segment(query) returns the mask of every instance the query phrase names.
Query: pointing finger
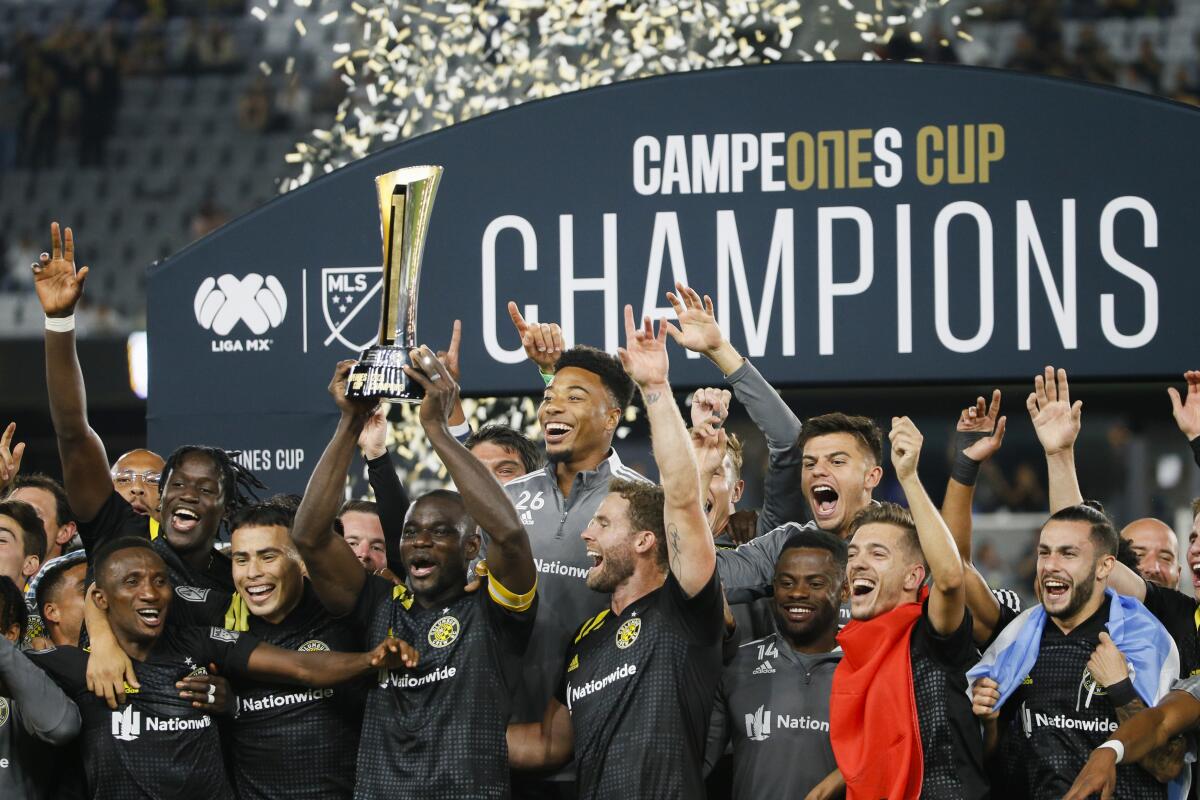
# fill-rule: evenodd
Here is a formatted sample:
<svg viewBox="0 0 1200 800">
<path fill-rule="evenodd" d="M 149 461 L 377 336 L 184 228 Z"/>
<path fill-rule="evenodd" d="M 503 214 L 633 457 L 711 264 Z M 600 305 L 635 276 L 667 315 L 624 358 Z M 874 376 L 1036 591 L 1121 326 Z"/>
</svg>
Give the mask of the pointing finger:
<svg viewBox="0 0 1200 800">
<path fill-rule="evenodd" d="M 516 303 L 510 300 L 507 306 L 510 317 L 516 329 L 521 336 L 524 336 L 528 326 Z"/>
</svg>

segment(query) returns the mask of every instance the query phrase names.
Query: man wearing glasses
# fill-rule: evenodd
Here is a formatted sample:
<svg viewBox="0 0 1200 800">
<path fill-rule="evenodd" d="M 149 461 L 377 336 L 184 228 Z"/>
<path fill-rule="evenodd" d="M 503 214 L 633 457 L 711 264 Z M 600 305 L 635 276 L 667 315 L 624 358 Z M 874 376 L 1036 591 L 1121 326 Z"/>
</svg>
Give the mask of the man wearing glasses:
<svg viewBox="0 0 1200 800">
<path fill-rule="evenodd" d="M 111 474 L 114 488 L 136 513 L 150 518 L 150 532 L 152 540 L 158 536 L 159 504 L 160 492 L 159 483 L 164 464 L 163 458 L 154 452 L 143 449 L 134 449 L 119 457 L 112 467 Z"/>
</svg>

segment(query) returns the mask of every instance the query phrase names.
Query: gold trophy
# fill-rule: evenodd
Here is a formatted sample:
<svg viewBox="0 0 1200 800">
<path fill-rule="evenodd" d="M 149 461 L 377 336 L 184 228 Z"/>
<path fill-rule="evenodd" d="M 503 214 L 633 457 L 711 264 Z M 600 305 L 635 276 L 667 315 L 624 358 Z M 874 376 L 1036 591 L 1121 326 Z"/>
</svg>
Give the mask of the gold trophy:
<svg viewBox="0 0 1200 800">
<path fill-rule="evenodd" d="M 417 307 L 420 266 L 430 218 L 443 168 L 439 166 L 413 166 L 376 177 L 381 217 L 383 251 L 382 314 L 378 343 L 363 351 L 348 377 L 346 396 L 354 398 L 375 398 L 414 402 L 423 398 L 423 387 L 408 378 L 401 367 L 409 364 L 409 351 L 417 346 Z"/>
</svg>

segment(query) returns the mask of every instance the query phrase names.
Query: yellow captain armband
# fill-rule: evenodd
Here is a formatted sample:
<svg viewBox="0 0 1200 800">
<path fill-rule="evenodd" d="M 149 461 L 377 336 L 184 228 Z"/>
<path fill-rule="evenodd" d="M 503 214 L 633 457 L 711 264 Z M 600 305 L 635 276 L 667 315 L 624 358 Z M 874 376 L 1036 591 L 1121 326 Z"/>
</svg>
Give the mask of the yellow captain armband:
<svg viewBox="0 0 1200 800">
<path fill-rule="evenodd" d="M 150 516 L 148 523 L 148 527 L 150 538 L 152 541 L 158 538 L 160 531 L 160 525 L 159 521 Z"/>
<path fill-rule="evenodd" d="M 481 578 L 486 577 L 489 594 L 494 602 L 506 609 L 516 612 L 525 612 L 531 607 L 536 594 L 537 584 L 536 576 L 534 585 L 529 591 L 523 594 L 516 594 L 502 585 L 495 577 L 491 575 L 484 560 L 475 565 L 475 574 Z"/>
<path fill-rule="evenodd" d="M 405 609 L 411 609 L 414 601 L 414 597 L 405 584 L 397 584 L 393 587 L 392 596 L 393 601 L 399 601 Z"/>
<path fill-rule="evenodd" d="M 235 592 L 225 613 L 224 626 L 226 630 L 242 632 L 249 632 L 248 619 L 249 615 L 248 608 L 241 595 Z"/>
</svg>

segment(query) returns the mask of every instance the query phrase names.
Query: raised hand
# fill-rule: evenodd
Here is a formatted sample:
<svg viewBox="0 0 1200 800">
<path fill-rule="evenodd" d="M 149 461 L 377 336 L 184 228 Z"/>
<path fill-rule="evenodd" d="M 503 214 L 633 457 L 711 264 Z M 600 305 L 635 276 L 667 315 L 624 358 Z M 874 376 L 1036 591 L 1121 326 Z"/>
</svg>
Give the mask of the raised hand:
<svg viewBox="0 0 1200 800">
<path fill-rule="evenodd" d="M 437 356 L 457 384 L 461 382 L 459 359 L 461 336 L 461 321 L 456 319 L 453 324 L 451 339 L 447 349 L 437 351 Z"/>
<path fill-rule="evenodd" d="M 1171 400 L 1173 415 L 1178 427 L 1190 441 L 1200 435 L 1200 371 L 1191 370 L 1184 373 L 1184 378 L 1187 384 L 1187 393 L 1186 398 L 1182 399 L 1177 389 L 1170 386 L 1167 390 Z"/>
<path fill-rule="evenodd" d="M 655 334 L 652 323 L 648 317 L 644 319 L 642 328 L 635 328 L 632 306 L 625 305 L 624 316 L 626 339 L 626 347 L 618 349 L 618 355 L 625 370 L 639 387 L 644 389 L 649 386 L 666 385 L 668 376 L 669 365 L 666 347 L 666 336 L 668 321 L 660 320 L 658 332 Z"/>
<path fill-rule="evenodd" d="M 758 511 L 753 509 L 735 511 L 730 515 L 727 529 L 735 544 L 739 545 L 747 543 L 757 537 Z"/>
<path fill-rule="evenodd" d="M 891 445 L 891 460 L 898 479 L 902 481 L 916 474 L 923 436 L 909 417 L 893 417 L 889 438 Z"/>
<path fill-rule="evenodd" d="M 563 340 L 560 326 L 555 323 L 527 323 L 521 314 L 516 303 L 511 301 L 508 304 L 508 311 L 527 355 L 539 368 L 544 373 L 548 374 L 553 372 L 554 367 L 563 351 Z"/>
<path fill-rule="evenodd" d="M 973 440 L 963 451 L 966 456 L 976 462 L 983 462 L 991 458 L 1000 448 L 1006 431 L 1006 417 L 1000 416 L 1001 392 L 997 388 L 993 393 L 990 403 L 986 404 L 982 396 L 977 398 L 975 405 L 962 410 L 956 429 L 959 434 L 968 434 L 968 439 Z"/>
<path fill-rule="evenodd" d="M 691 421 L 693 429 L 702 429 L 710 435 L 723 425 L 729 414 L 729 406 L 732 396 L 730 391 L 713 388 L 702 388 L 697 390 L 693 396 L 691 408 Z"/>
<path fill-rule="evenodd" d="M 707 481 L 713 475 L 723 469 L 723 465 L 727 450 L 727 433 L 722 429 L 718 428 L 712 433 L 703 428 L 693 428 L 690 432 L 693 450 L 697 458 L 699 472 L 703 485 L 707 485 Z"/>
<path fill-rule="evenodd" d="M 72 315 L 79 300 L 89 271 L 87 265 L 76 271 L 73 232 L 69 226 L 65 230 L 64 235 L 60 235 L 60 226 L 54 221 L 51 225 L 51 253 L 41 253 L 40 260 L 32 265 L 36 291 L 46 317 L 66 317 Z"/>
<path fill-rule="evenodd" d="M 371 667 L 388 670 L 397 669 L 413 669 L 419 661 L 419 653 L 405 641 L 397 638 L 387 637 L 367 655 Z"/>
<path fill-rule="evenodd" d="M 679 328 L 667 320 L 663 322 L 668 332 L 677 344 L 691 351 L 707 355 L 715 353 L 724 342 L 724 335 L 716 321 L 711 298 L 706 294 L 702 299 L 696 291 L 680 283 L 676 283 L 677 294 L 669 291 L 666 296 L 671 304 L 679 324 Z"/>
<path fill-rule="evenodd" d="M 459 386 L 446 367 L 428 346 L 423 345 L 409 351 L 412 366 L 405 365 L 404 371 L 411 378 L 419 383 L 425 389 L 425 396 L 421 402 L 418 416 L 423 427 L 428 431 L 430 426 L 445 425 L 458 398 Z"/>
<path fill-rule="evenodd" d="M 25 448 L 25 444 L 21 443 L 11 446 L 16 426 L 15 422 L 10 422 L 0 437 L 0 495 L 6 494 L 8 488 L 15 479 L 19 471 Z"/>
<path fill-rule="evenodd" d="M 388 403 L 380 403 L 366 421 L 358 439 L 358 445 L 366 459 L 371 460 L 379 457 L 387 453 L 386 442 L 388 427 L 387 417 L 388 411 Z"/>
<path fill-rule="evenodd" d="M 339 361 L 336 366 L 334 374 L 328 387 L 328 391 L 333 398 L 336 406 L 347 416 L 368 417 L 373 413 L 379 401 L 375 399 L 349 398 L 346 395 L 346 389 L 349 373 L 356 362 L 350 359 Z"/>
<path fill-rule="evenodd" d="M 1072 449 L 1081 429 L 1081 416 L 1082 400 L 1071 404 L 1066 370 L 1046 366 L 1044 375 L 1035 376 L 1035 390 L 1027 397 L 1026 404 L 1039 440 L 1046 454 L 1051 455 Z"/>
</svg>

